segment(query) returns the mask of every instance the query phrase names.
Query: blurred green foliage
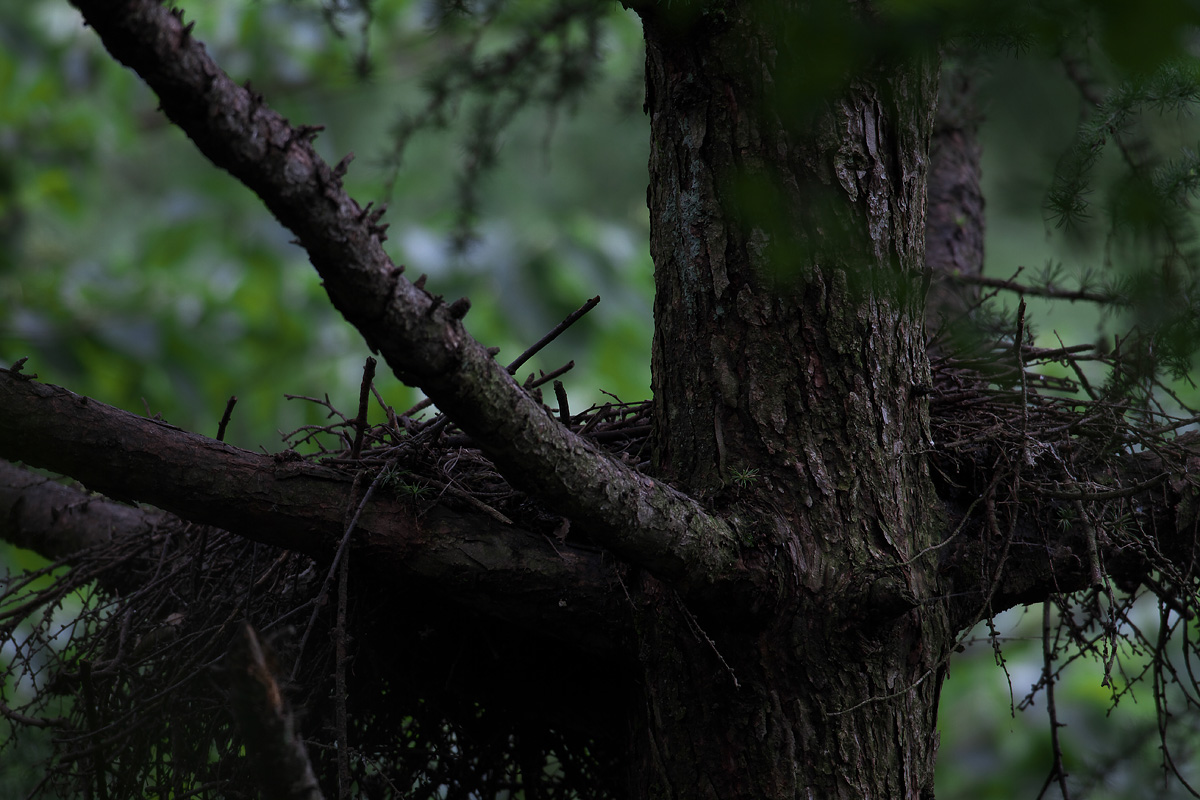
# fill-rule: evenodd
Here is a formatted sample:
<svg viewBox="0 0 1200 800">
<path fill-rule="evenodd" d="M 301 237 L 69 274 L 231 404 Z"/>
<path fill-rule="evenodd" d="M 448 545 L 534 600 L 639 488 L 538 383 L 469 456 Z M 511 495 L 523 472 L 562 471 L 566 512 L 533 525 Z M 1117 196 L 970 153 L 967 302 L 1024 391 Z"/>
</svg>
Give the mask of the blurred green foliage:
<svg viewBox="0 0 1200 800">
<path fill-rule="evenodd" d="M 1137 330 L 1160 335 L 1165 322 L 1195 320 L 1198 221 L 1187 196 L 1171 211 L 1170 228 L 1115 227 L 1122 206 L 1131 197 L 1122 147 L 1138 141 L 1145 174 L 1166 186 L 1186 172 L 1185 160 L 1200 148 L 1200 124 L 1191 107 L 1177 98 L 1160 108 L 1144 108 L 1115 128 L 1126 136 L 1123 143 L 1097 132 L 1094 112 L 1067 74 L 1059 54 L 1034 51 L 989 59 L 980 72 L 979 89 L 982 114 L 983 189 L 987 202 L 985 273 L 1029 285 L 1052 284 L 1064 289 L 1113 290 L 1130 300 L 1128 308 L 1103 307 L 1092 303 L 1027 298 L 1029 326 L 1039 347 L 1094 342 L 1111 350 L 1115 335 L 1124 338 Z M 1198 363 L 1196 338 L 1174 342 L 1165 337 L 1175 359 L 1163 364 L 1180 399 L 1190 406 L 1200 405 L 1200 391 L 1191 378 Z M 1000 293 L 993 304 L 1011 315 L 1018 304 L 1015 295 Z M 1163 279 L 1168 261 L 1178 265 L 1179 281 L 1173 284 Z M 1106 372 L 1083 364 L 1095 386 L 1104 384 Z M 1079 170 L 1079 152 L 1089 152 L 1086 178 Z M 1128 103 L 1127 87 L 1114 89 L 1116 103 Z M 1068 222 L 1064 206 L 1073 206 L 1080 212 Z M 1165 71 L 1177 76 L 1181 67 L 1169 64 Z M 1063 364 L 1060 375 L 1070 377 L 1070 369 Z"/>
<path fill-rule="evenodd" d="M 965 652 L 953 660 L 944 686 L 938 725 L 941 736 L 937 776 L 937 796 L 942 800 L 1001 800 L 1039 797 L 1053 764 L 1046 691 L 1041 683 L 1043 665 L 1041 605 L 1001 613 L 992 627 L 982 623 L 965 641 Z M 1091 659 L 1067 664 L 1055 688 L 1060 743 L 1073 797 L 1095 800 L 1122 800 L 1126 798 L 1183 798 L 1192 796 L 1176 777 L 1164 771 L 1156 703 L 1148 681 L 1129 683 L 1147 664 L 1146 654 L 1125 646 L 1117 646 L 1111 687 L 1104 686 L 1105 666 Z M 1166 741 L 1173 761 L 1193 787 L 1200 778 L 1200 730 L 1194 714 L 1181 713 L 1171 719 Z M 1136 605 L 1128 623 L 1152 631 L 1158 624 L 1156 604 L 1148 598 Z M 1171 686 L 1166 693 L 1174 711 L 1183 709 L 1179 687 Z M 1180 653 L 1170 661 L 1175 669 L 1186 675 L 1185 657 Z M 1057 787 L 1051 787 L 1045 796 L 1060 797 Z M 1055 669 L 1064 667 L 1066 658 L 1053 661 Z"/>
<path fill-rule="evenodd" d="M 136 77 L 113 62 L 67 4 L 47 0 L 8 10 L 0 34 L 0 362 L 31 356 L 25 371 L 131 411 L 157 413 L 186 428 L 212 435 L 229 395 L 240 397 L 226 440 L 243 446 L 277 448 L 277 432 L 320 420 L 319 410 L 281 396 L 329 394 L 337 407 L 352 407 L 367 348 L 330 306 L 302 252 L 248 191 L 208 164 L 156 110 L 156 101 Z M 574 358 L 579 367 L 566 380 L 577 410 L 600 397 L 599 388 L 636 400 L 648 395 L 649 290 L 652 284 L 644 190 L 648 143 L 640 107 L 639 32 L 632 17 L 613 8 L 603 22 L 604 74 L 586 100 L 565 108 L 530 107 L 504 129 L 495 169 L 479 177 L 475 238 L 465 249 L 452 246 L 458 210 L 455 182 L 469 156 L 462 128 L 413 138 L 396 173 L 389 132 L 423 103 L 422 82 L 449 45 L 431 34 L 422 3 L 373 3 L 368 75 L 359 74 L 362 40 L 333 33 L 316 5 L 220 2 L 188 10 L 211 53 L 236 80 L 248 80 L 293 122 L 326 126 L 316 146 L 331 163 L 354 151 L 346 186 L 361 203 L 390 201 L 390 253 L 441 294 L 473 298 L 467 329 L 510 360 L 593 294 L 603 296 L 601 305 L 529 366 L 549 371 Z M 386 399 L 403 410 L 415 398 L 386 375 L 378 383 Z M 499 25 L 491 35 L 502 41 L 512 33 Z"/>
</svg>

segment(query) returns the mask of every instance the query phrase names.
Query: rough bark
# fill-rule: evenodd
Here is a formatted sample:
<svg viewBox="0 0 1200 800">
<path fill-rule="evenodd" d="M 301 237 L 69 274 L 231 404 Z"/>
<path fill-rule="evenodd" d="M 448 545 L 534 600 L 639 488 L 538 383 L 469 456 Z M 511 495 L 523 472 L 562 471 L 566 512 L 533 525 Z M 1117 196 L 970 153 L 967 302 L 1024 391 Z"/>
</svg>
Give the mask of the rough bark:
<svg viewBox="0 0 1200 800">
<path fill-rule="evenodd" d="M 43 475 L 0 461 L 0 538 L 13 545 L 34 551 L 51 560 L 76 555 L 90 548 L 102 548 L 111 542 L 115 533 L 126 534 L 149 533 L 165 515 L 119 503 L 64 486 Z"/>
<path fill-rule="evenodd" d="M 776 582 L 770 606 L 712 612 L 683 609 L 668 588 L 646 582 L 641 628 L 647 721 L 640 782 L 646 797 L 922 797 L 932 793 L 939 668 L 951 634 L 929 563 L 912 560 L 937 537 L 936 500 L 921 453 L 930 431 L 927 415 L 911 388 L 927 380 L 921 305 L 927 157 L 936 92 L 936 60 L 880 64 L 832 98 L 788 96 L 809 64 L 787 41 L 803 12 L 785 4 L 751 4 L 697 15 L 684 23 L 645 10 L 648 109 L 652 133 L 650 205 L 656 284 L 653 378 L 657 469 L 691 491 L 716 495 L 756 522 L 747 543 Z"/>
</svg>

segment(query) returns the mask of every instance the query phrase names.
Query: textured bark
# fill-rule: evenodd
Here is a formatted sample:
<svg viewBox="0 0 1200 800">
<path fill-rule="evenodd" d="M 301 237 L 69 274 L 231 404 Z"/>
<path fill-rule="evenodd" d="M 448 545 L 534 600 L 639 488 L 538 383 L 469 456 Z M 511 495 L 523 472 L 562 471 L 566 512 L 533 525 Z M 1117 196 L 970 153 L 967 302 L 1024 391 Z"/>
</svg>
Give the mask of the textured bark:
<svg viewBox="0 0 1200 800">
<path fill-rule="evenodd" d="M 88 494 L 57 483 L 50 479 L 0 460 L 0 539 L 16 546 L 32 550 L 51 560 L 75 555 L 88 548 L 108 546 L 115 534 L 150 533 L 165 515 L 160 512 L 147 511 Z"/>
<path fill-rule="evenodd" d="M 912 560 L 937 537 L 936 502 L 921 452 L 929 437 L 928 417 L 910 390 L 927 379 L 921 296 L 927 163 L 937 84 L 935 60 L 878 65 L 831 100 L 787 96 L 808 64 L 785 40 L 803 13 L 786 5 L 748 4 L 680 22 L 646 13 L 648 105 L 652 130 L 650 207 L 656 284 L 653 372 L 656 467 L 676 484 L 731 504 L 759 568 L 773 576 L 776 596 L 747 607 L 684 608 L 669 589 L 647 579 L 642 596 L 641 659 L 645 668 L 647 744 L 638 782 L 647 797 L 709 798 L 856 797 L 916 798 L 932 794 L 940 668 L 951 634 L 929 560 Z"/>
</svg>

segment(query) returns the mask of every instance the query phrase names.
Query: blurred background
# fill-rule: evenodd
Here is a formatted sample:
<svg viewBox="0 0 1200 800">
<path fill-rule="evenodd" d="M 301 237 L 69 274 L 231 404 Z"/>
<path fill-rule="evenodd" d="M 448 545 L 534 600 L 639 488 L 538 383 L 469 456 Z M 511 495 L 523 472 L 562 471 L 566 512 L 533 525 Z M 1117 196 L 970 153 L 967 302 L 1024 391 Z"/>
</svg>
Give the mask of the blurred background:
<svg viewBox="0 0 1200 800">
<path fill-rule="evenodd" d="M 602 303 L 522 371 L 549 371 L 574 360 L 565 382 L 577 411 L 610 393 L 625 401 L 648 398 L 652 283 L 646 204 L 648 123 L 644 115 L 640 24 L 615 3 L 593 22 L 560 29 L 548 61 L 530 66 L 546 80 L 521 97 L 501 83 L 458 93 L 453 64 L 502 64 L 545 4 L 508 2 L 482 34 L 468 18 L 412 0 L 375 0 L 368 13 L 354 4 L 211 1 L 186 10 L 208 50 L 236 81 L 247 81 L 293 123 L 326 126 L 315 145 L 331 164 L 353 151 L 346 186 L 360 204 L 387 202 L 388 252 L 437 294 L 471 297 L 466 327 L 506 363 L 594 294 Z M 239 397 L 225 441 L 249 449 L 282 450 L 280 434 L 323 419 L 322 409 L 284 394 L 325 397 L 344 410 L 353 409 L 367 347 L 331 307 L 304 255 L 246 188 L 213 167 L 156 110 L 156 100 L 137 78 L 110 59 L 63 0 L 35 0 L 0 10 L 0 363 L 30 357 L 24 371 L 101 401 L 212 436 L 230 395 Z M 1077 132 L 1083 104 L 1056 61 L 1035 51 L 991 56 L 981 70 L 988 275 L 1008 279 L 1020 267 L 1075 276 L 1112 267 L 1098 237 L 1069 235 L 1047 218 L 1044 199 L 1057 163 Z M 942 697 L 939 799 L 1038 797 L 1052 762 L 1043 694 L 1025 699 L 1042 672 L 1041 607 L 1012 611 L 974 632 L 951 667 Z M 1081 661 L 1069 667 L 1057 692 L 1063 746 L 1078 798 L 1188 797 L 1162 770 L 1155 701 L 1147 685 L 1122 695 L 1116 709 L 1100 663 Z M 1033 302 L 1028 316 L 1046 347 L 1110 337 L 1129 322 L 1081 304 Z M 44 750 L 26 733 L 26 758 L 0 763 L 0 797 L 22 796 L 38 778 L 30 765 Z M 1191 720 L 1176 721 L 1171 755 L 1194 776 L 1197 758 Z M 421 397 L 385 373 L 376 382 L 385 400 L 402 411 Z M 1197 141 L 1195 121 L 1165 115 L 1155 133 L 1171 141 Z M 8 548 L 0 556 L 16 570 L 40 565 L 33 555 Z M 1129 676 L 1139 672 L 1136 651 L 1121 657 Z M 1152 604 L 1138 624 L 1158 625 Z"/>
</svg>

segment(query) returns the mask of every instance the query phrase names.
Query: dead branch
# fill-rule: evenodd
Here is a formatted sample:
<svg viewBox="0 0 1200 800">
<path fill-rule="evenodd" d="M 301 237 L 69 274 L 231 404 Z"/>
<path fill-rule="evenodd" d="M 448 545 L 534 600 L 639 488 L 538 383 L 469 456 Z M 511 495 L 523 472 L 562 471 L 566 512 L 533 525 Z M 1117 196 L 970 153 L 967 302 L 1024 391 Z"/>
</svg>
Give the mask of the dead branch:
<svg viewBox="0 0 1200 800">
<path fill-rule="evenodd" d="M 1052 284 L 1044 285 L 1024 284 L 1011 280 L 979 275 L 956 274 L 947 276 L 951 280 L 964 284 L 998 289 L 1011 292 L 1023 296 L 1033 296 L 1064 300 L 1089 302 L 1107 306 L 1121 306 L 1128 305 L 1128 300 L 1117 294 L 1109 292 L 1096 292 L 1083 289 L 1065 289 Z"/>
<path fill-rule="evenodd" d="M 294 715 L 273 673 L 271 652 L 260 641 L 253 627 L 244 623 L 227 656 L 227 673 L 229 677 L 234 710 L 240 727 L 247 737 L 249 750 L 263 795 L 271 800 L 323 800 L 324 796 L 319 787 L 301 737 L 296 729 Z"/>
</svg>

